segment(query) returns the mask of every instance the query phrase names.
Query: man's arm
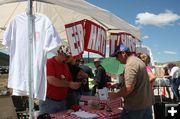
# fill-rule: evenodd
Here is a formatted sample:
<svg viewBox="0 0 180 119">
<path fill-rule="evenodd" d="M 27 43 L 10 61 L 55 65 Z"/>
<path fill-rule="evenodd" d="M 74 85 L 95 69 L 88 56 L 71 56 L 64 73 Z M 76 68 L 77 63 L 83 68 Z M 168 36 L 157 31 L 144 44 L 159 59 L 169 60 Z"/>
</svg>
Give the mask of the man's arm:
<svg viewBox="0 0 180 119">
<path fill-rule="evenodd" d="M 169 75 L 165 75 L 162 77 L 170 79 L 172 77 Z"/>
<path fill-rule="evenodd" d="M 53 76 L 47 76 L 48 83 L 54 86 L 59 87 L 68 87 L 72 89 L 78 89 L 81 85 L 81 83 L 77 82 L 68 81 L 64 79 L 59 79 Z"/>
<path fill-rule="evenodd" d="M 111 99 L 119 97 L 124 97 L 130 94 L 134 89 L 134 85 L 124 85 L 120 90 L 119 92 L 112 92 L 108 94 L 108 95 L 110 99 L 113 98 Z"/>
<path fill-rule="evenodd" d="M 86 73 L 82 70 L 80 70 L 77 75 L 77 78 L 80 79 L 84 79 L 88 78 L 88 74 Z"/>
<path fill-rule="evenodd" d="M 94 76 L 94 75 L 91 68 L 89 68 L 88 76 L 91 78 L 95 77 Z"/>
</svg>

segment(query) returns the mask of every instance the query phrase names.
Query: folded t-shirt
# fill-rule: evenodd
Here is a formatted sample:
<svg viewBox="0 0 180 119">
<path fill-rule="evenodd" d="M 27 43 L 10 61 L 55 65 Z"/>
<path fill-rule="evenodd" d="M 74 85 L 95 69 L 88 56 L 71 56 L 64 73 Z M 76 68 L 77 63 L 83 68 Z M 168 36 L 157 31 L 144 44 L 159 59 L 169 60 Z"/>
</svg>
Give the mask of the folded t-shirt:
<svg viewBox="0 0 180 119">
<path fill-rule="evenodd" d="M 75 112 L 70 113 L 74 115 L 75 115 L 84 119 L 95 119 L 99 116 L 98 115 L 91 113 L 83 111 L 79 111 Z"/>
</svg>

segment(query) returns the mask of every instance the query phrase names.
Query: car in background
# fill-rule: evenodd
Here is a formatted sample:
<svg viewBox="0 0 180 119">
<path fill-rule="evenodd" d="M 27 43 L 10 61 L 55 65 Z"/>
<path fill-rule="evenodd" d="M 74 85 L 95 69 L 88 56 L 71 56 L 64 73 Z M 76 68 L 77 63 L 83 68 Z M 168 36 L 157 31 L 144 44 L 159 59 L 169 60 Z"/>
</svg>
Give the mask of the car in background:
<svg viewBox="0 0 180 119">
<path fill-rule="evenodd" d="M 9 71 L 8 67 L 6 67 L 0 66 L 0 75 L 3 74 L 8 74 Z"/>
</svg>

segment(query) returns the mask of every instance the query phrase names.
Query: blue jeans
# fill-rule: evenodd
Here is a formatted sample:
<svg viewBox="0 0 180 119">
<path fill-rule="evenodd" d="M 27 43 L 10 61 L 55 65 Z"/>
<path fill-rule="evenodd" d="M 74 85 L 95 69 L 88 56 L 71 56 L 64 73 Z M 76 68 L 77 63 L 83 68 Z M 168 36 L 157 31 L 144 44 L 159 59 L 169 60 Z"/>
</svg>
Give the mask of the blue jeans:
<svg viewBox="0 0 180 119">
<path fill-rule="evenodd" d="M 40 114 L 45 114 L 46 113 L 50 114 L 58 112 L 65 111 L 67 109 L 66 106 L 66 100 L 56 101 L 48 98 L 47 97 L 45 101 L 40 101 L 40 105 L 39 106 L 40 110 Z"/>
<path fill-rule="evenodd" d="M 174 95 L 177 100 L 180 100 L 180 96 L 178 88 L 179 88 L 180 82 L 180 78 L 173 78 L 175 79 L 171 79 L 171 85 L 172 91 Z"/>
<path fill-rule="evenodd" d="M 121 114 L 121 118 L 119 119 L 152 119 L 152 109 L 150 106 L 149 108 L 140 110 L 131 110 L 123 109 L 123 112 Z"/>
</svg>

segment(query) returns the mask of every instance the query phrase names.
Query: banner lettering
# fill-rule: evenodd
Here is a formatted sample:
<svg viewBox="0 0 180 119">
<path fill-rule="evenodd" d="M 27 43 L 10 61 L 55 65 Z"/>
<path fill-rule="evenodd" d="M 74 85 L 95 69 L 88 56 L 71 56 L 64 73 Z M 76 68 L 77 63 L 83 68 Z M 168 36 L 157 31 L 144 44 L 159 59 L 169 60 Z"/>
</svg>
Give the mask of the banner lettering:
<svg viewBox="0 0 180 119">
<path fill-rule="evenodd" d="M 131 35 L 131 34 L 123 32 L 118 32 L 120 33 L 110 33 L 110 48 L 109 50 L 110 56 L 114 53 L 115 49 L 115 47 L 121 44 L 125 44 L 130 50 L 132 52 L 136 52 L 136 45 L 137 39 L 134 39 L 136 38 Z"/>
<path fill-rule="evenodd" d="M 82 55 L 84 50 L 84 34 L 83 29 L 84 31 L 83 26 L 83 19 L 82 21 L 78 21 L 73 23 L 67 24 L 65 25 L 67 36 L 68 42 L 71 50 L 72 56 L 77 57 Z"/>
<path fill-rule="evenodd" d="M 91 21 L 87 20 L 85 22 L 85 39 L 84 44 L 85 42 L 84 47 L 85 45 L 84 49 L 87 51 L 91 52 L 96 53 L 103 56 L 104 57 L 105 57 L 106 47 L 106 38 L 107 40 L 106 30 L 102 27 L 98 25 Z"/>
</svg>

